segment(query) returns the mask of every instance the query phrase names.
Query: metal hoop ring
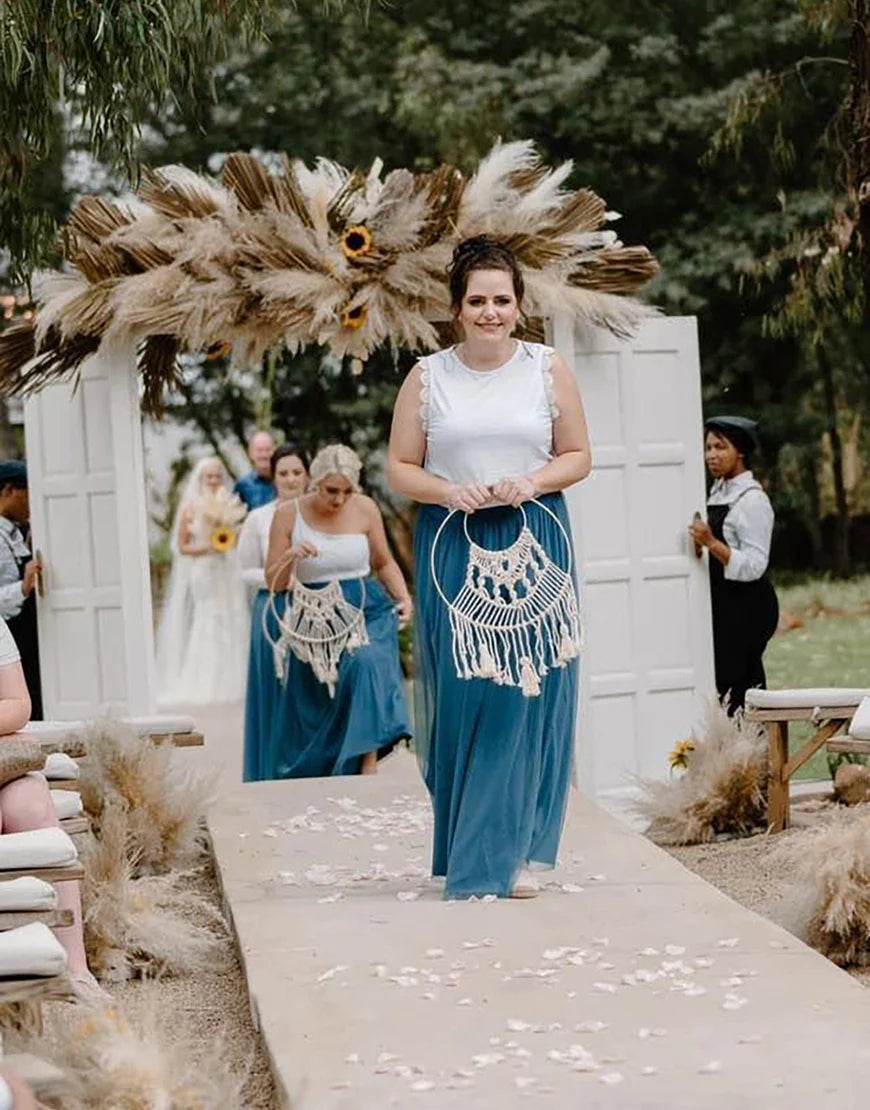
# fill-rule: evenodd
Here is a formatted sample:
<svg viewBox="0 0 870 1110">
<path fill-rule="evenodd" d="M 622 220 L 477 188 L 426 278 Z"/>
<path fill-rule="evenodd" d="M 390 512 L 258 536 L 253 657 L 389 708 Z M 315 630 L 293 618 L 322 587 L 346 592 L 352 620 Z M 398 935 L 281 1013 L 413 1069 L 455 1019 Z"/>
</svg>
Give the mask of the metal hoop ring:
<svg viewBox="0 0 870 1110">
<path fill-rule="evenodd" d="M 448 599 L 438 579 L 435 567 L 435 552 L 444 529 L 450 519 L 458 512 L 463 510 L 454 509 L 449 511 L 437 529 L 430 552 L 430 573 L 433 584 L 438 594 L 448 609 L 452 608 L 453 602 Z M 550 515 L 557 525 L 564 539 L 567 552 L 567 566 L 565 572 L 570 578 L 573 567 L 572 549 L 570 539 L 566 530 L 562 523 L 551 509 L 536 498 L 531 500 L 541 509 Z M 464 528 L 465 534 L 469 539 L 469 543 L 474 543 L 468 535 L 467 526 L 467 519 L 469 514 L 465 513 Z M 522 514 L 524 526 L 527 526 L 527 518 L 522 504 L 519 509 Z"/>
</svg>

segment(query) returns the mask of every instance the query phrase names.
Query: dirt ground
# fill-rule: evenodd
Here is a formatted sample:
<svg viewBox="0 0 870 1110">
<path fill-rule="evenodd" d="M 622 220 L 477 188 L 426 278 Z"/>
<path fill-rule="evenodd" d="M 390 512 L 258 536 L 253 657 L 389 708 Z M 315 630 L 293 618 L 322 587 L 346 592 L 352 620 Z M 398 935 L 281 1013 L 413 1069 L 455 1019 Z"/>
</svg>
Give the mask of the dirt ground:
<svg viewBox="0 0 870 1110">
<path fill-rule="evenodd" d="M 774 855 L 785 840 L 805 834 L 804 828 L 795 827 L 774 837 L 766 834 L 685 847 L 663 846 L 686 867 L 742 905 L 793 931 L 795 923 L 795 877 L 780 860 L 775 860 Z M 823 820 L 830 811 L 828 807 L 815 805 L 805 811 L 803 821 L 807 825 Z M 849 974 L 870 989 L 870 967 L 848 969 Z M 800 815 L 800 807 L 792 807 Z"/>
</svg>

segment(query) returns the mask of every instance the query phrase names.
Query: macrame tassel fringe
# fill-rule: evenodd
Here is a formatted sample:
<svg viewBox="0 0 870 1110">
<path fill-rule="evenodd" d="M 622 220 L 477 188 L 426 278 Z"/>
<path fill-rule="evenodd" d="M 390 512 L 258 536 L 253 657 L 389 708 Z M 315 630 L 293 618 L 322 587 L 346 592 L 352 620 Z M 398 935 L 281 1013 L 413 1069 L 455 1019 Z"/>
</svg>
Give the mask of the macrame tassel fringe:
<svg viewBox="0 0 870 1110">
<path fill-rule="evenodd" d="M 286 673 L 285 654 L 289 650 L 303 663 L 310 665 L 316 678 L 327 687 L 330 697 L 334 699 L 340 661 L 344 652 L 350 652 L 369 643 L 363 608 L 357 608 L 347 601 L 338 582 L 332 581 L 322 588 L 312 589 L 297 581 L 294 586 L 291 600 L 280 623 L 280 635 L 274 646 L 276 676 L 283 682 Z"/>
<path fill-rule="evenodd" d="M 486 552 L 478 548 L 472 549 L 464 585 L 449 607 L 455 668 L 458 677 L 488 679 L 500 685 L 519 686 L 526 697 L 538 697 L 541 692 L 541 680 L 552 667 L 562 668 L 581 653 L 581 631 L 577 599 L 572 577 L 550 560 L 529 531 L 525 529 L 516 543 L 504 552 Z"/>
</svg>

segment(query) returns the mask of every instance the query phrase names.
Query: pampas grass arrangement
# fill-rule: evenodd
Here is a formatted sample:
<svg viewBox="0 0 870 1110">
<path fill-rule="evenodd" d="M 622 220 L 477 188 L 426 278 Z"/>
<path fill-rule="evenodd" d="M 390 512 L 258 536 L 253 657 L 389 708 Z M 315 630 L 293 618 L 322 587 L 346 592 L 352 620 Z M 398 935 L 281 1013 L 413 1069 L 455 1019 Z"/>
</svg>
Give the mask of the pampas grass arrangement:
<svg viewBox="0 0 870 1110">
<path fill-rule="evenodd" d="M 180 886 L 184 877 L 176 874 L 133 879 L 129 851 L 129 814 L 115 803 L 103 807 L 100 839 L 92 839 L 83 851 L 85 874 L 82 891 L 85 946 L 90 970 L 102 981 L 121 981 L 142 975 L 189 974 L 212 969 L 226 957 L 226 926 L 216 909 L 196 891 Z"/>
<path fill-rule="evenodd" d="M 144 1006 L 133 1009 L 119 1006 L 77 1014 L 72 1020 L 57 1022 L 50 1038 L 21 1043 L 20 1048 L 49 1061 L 62 1069 L 67 1080 L 60 1104 L 64 1110 L 218 1110 L 243 1110 L 244 1077 L 232 1072 L 226 1061 L 226 1048 L 218 1039 L 202 1054 L 201 1045 L 188 1036 L 161 1009 L 156 998 L 147 998 Z"/>
<path fill-rule="evenodd" d="M 85 810 L 92 818 L 97 835 L 102 836 L 102 815 L 107 805 L 120 804 L 128 813 L 127 844 L 135 875 L 161 873 L 190 863 L 202 854 L 203 844 L 200 835 L 201 818 L 214 790 L 213 779 L 182 772 L 173 762 L 173 750 L 170 744 L 157 745 L 150 738 L 140 736 L 131 728 L 115 721 L 103 720 L 93 724 L 85 735 L 88 758 L 82 768 L 80 790 Z"/>
<path fill-rule="evenodd" d="M 138 201 L 131 205 L 92 196 L 81 199 L 71 215 L 64 240 L 69 271 L 38 276 L 33 289 L 40 308 L 36 319 L 10 327 L 0 338 L 0 393 L 30 393 L 78 371 L 83 361 L 101 348 L 138 343 L 146 412 L 159 413 L 165 389 L 175 383 L 178 352 L 220 354 L 231 344 L 237 361 L 254 364 L 268 349 L 284 346 L 293 352 L 311 343 L 327 346 L 334 354 L 363 360 L 382 343 L 416 352 L 441 346 L 437 325 L 452 318 L 444 273 L 457 242 L 484 232 L 513 249 L 524 271 L 526 315 L 538 319 L 561 311 L 627 338 L 652 310 L 629 299 L 652 278 L 658 267 L 646 247 L 625 247 L 608 224 L 619 217 L 591 189 L 565 189 L 573 164 L 546 167 L 531 142 L 497 143 L 469 177 L 447 164 L 428 174 L 398 168 L 384 175 L 379 158 L 366 173 L 320 158 L 313 168 L 289 159 L 277 175 L 248 153 L 229 154 L 218 182 L 176 165 L 143 172 Z"/>
<path fill-rule="evenodd" d="M 667 844 L 683 845 L 707 842 L 722 834 L 743 836 L 763 828 L 766 821 L 767 745 L 763 727 L 745 719 L 741 712 L 730 718 L 720 702 L 712 700 L 707 703 L 702 724 L 694 731 L 690 742 L 682 742 L 679 765 L 686 767 L 684 773 L 669 781 L 639 780 L 642 796 L 632 805 L 651 824 L 648 833 L 654 840 Z"/>
<path fill-rule="evenodd" d="M 792 871 L 797 879 L 789 901 L 789 927 L 804 940 L 838 965 L 844 967 L 870 964 L 870 805 L 862 805 L 843 813 L 837 813 L 822 825 L 798 833 L 786 839 L 777 848 L 773 858 L 777 864 Z"/>
</svg>

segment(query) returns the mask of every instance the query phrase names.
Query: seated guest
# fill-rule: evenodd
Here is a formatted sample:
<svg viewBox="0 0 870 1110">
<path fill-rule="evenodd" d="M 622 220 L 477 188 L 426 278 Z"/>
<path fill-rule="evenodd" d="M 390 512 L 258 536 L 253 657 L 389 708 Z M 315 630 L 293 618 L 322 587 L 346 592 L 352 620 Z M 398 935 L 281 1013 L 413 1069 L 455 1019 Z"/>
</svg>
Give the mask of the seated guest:
<svg viewBox="0 0 870 1110">
<path fill-rule="evenodd" d="M 233 488 L 233 492 L 239 497 L 250 511 L 268 503 L 276 498 L 276 492 L 271 473 L 271 461 L 275 448 L 274 438 L 268 431 L 257 430 L 248 439 L 248 455 L 253 465 L 252 469 L 238 479 Z"/>
<path fill-rule="evenodd" d="M 0 463 L 0 617 L 6 620 L 19 651 L 31 702 L 30 719 L 41 720 L 43 716 L 40 675 L 35 589 L 41 565 L 33 559 L 23 533 L 30 523 L 27 464 L 18 460 L 8 460 Z"/>
<path fill-rule="evenodd" d="M 47 781 L 40 773 L 28 773 L 0 787 L 0 834 L 21 832 L 59 825 Z M 5 622 L 0 618 L 0 745 L 4 736 L 22 729 L 30 720 L 30 700 L 18 650 Z M 56 885 L 58 909 L 70 909 L 73 913 L 73 925 L 53 930 L 67 953 L 67 969 L 77 995 L 84 999 L 93 999 L 103 994 L 87 965 L 83 936 L 79 882 L 65 881 Z"/>
</svg>

